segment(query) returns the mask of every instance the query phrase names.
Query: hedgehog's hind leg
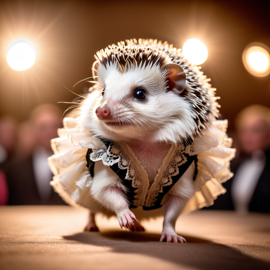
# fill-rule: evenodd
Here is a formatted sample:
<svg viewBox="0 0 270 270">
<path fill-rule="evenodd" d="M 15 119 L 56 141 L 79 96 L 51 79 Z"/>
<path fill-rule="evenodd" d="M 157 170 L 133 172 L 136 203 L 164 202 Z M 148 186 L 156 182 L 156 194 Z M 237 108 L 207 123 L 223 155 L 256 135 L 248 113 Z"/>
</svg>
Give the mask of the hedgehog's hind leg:
<svg viewBox="0 0 270 270">
<path fill-rule="evenodd" d="M 99 231 L 99 229 L 96 224 L 95 219 L 95 213 L 93 213 L 90 211 L 89 213 L 87 225 L 85 226 L 84 231 Z"/>
</svg>

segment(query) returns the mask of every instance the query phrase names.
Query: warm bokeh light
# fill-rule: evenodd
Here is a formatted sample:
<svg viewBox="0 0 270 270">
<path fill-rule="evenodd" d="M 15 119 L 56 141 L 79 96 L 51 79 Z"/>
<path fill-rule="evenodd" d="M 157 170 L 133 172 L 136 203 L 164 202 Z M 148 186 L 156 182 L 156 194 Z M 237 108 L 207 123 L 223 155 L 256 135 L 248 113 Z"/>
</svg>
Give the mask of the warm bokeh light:
<svg viewBox="0 0 270 270">
<path fill-rule="evenodd" d="M 31 44 L 29 42 L 20 40 L 20 41 L 15 42 L 9 49 L 7 55 L 7 61 L 10 67 L 14 70 L 20 71 L 28 69 L 34 65 L 36 59 L 36 55 L 35 50 Z"/>
<path fill-rule="evenodd" d="M 255 76 L 259 77 L 263 77 L 268 75 L 270 72 L 270 58 L 269 53 L 266 46 L 262 44 L 251 44 L 245 50 L 242 57 L 244 65 L 248 72 Z"/>
<path fill-rule="evenodd" d="M 197 39 L 191 39 L 187 41 L 186 41 L 183 47 L 183 53 L 184 57 L 192 63 L 196 65 L 199 65 L 205 62 L 208 56 L 208 52 L 207 48 L 204 43 Z"/>
</svg>

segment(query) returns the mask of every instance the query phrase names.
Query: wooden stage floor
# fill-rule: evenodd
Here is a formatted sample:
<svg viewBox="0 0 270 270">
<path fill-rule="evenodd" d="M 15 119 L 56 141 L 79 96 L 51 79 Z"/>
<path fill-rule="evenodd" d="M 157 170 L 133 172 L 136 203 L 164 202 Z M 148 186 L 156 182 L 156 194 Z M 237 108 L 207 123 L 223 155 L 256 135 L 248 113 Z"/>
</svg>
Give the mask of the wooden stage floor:
<svg viewBox="0 0 270 270">
<path fill-rule="evenodd" d="M 63 269 L 67 270 L 94 269 L 123 269 L 127 270 L 140 269 L 153 269 L 157 270 L 166 269 L 200 269 L 207 270 L 215 269 L 220 270 L 225 269 L 229 270 L 238 269 L 270 269 L 270 215 L 262 214 L 251 214 L 244 216 L 240 216 L 232 212 L 200 211 L 184 215 L 179 218 L 177 224 L 177 232 L 187 239 L 188 244 L 158 243 L 162 226 L 162 218 L 141 223 L 146 227 L 146 233 L 137 233 L 121 230 L 115 218 L 108 219 L 98 216 L 97 223 L 100 228 L 100 232 L 82 232 L 87 220 L 87 210 L 65 206 L 17 206 L 15 207 L 0 207 L 0 270 L 15 269 L 24 270 Z"/>
</svg>

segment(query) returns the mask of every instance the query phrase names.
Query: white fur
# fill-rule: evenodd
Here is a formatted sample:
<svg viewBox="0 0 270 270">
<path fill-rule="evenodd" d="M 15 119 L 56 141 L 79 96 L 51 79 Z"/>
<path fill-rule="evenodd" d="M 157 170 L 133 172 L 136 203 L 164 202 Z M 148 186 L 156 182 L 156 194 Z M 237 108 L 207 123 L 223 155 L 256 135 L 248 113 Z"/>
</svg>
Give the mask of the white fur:
<svg viewBox="0 0 270 270">
<path fill-rule="evenodd" d="M 194 194 L 196 190 L 193 179 L 195 168 L 195 166 L 193 162 L 191 165 L 186 171 L 183 175 L 170 190 L 169 195 L 175 195 L 186 199 L 190 199 Z"/>
<path fill-rule="evenodd" d="M 117 214 L 124 210 L 124 209 L 128 209 L 128 202 L 124 194 L 125 190 L 125 186 L 121 183 L 121 181 L 117 175 L 108 167 L 103 165 L 102 161 L 97 161 L 99 162 L 95 162 L 94 173 L 94 177 L 93 182 L 91 186 L 91 193 L 94 198 L 105 208 L 114 212 Z"/>
<path fill-rule="evenodd" d="M 170 145 L 163 143 L 157 142 L 159 143 L 152 143 L 147 141 L 143 142 L 138 141 L 140 142 L 132 142 L 128 143 L 128 144 L 146 171 L 148 175 L 149 183 L 152 184 L 156 175 L 157 175 L 158 171 L 161 166 L 164 159 L 169 151 Z"/>
<path fill-rule="evenodd" d="M 193 118 L 194 114 L 186 100 L 175 93 L 166 91 L 165 76 L 161 71 L 159 67 L 154 65 L 141 68 L 137 67 L 130 68 L 126 72 L 122 73 L 118 70 L 116 64 L 111 64 L 106 68 L 102 65 L 99 66 L 98 71 L 99 90 L 89 94 L 86 99 L 82 102 L 79 119 L 81 126 L 85 128 L 95 135 L 117 141 L 128 141 L 134 139 L 143 139 L 147 138 L 153 142 L 180 143 L 184 139 L 193 134 L 196 127 Z M 126 122 L 130 123 L 131 125 L 119 127 L 108 127 L 103 121 L 98 119 L 95 113 L 96 108 L 105 104 L 112 110 L 114 120 Z M 133 98 L 134 90 L 138 87 L 142 87 L 146 90 L 147 98 L 145 101 L 139 101 Z M 101 90 L 105 87 L 105 93 L 103 98 L 101 95 Z"/>
</svg>

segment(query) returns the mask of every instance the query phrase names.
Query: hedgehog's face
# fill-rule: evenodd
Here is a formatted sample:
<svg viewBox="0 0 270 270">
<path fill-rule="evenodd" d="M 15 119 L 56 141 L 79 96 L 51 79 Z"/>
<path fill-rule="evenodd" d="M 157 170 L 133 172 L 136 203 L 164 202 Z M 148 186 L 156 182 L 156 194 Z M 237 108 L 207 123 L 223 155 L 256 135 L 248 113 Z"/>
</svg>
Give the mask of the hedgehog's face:
<svg viewBox="0 0 270 270">
<path fill-rule="evenodd" d="M 164 96 L 166 96 L 166 84 L 164 76 L 158 66 L 142 68 L 132 68 L 124 72 L 120 72 L 117 65 L 112 64 L 106 68 L 101 65 L 98 70 L 99 77 L 99 81 L 104 87 L 102 91 L 103 98 L 96 108 L 96 115 L 100 126 L 102 126 L 110 132 L 108 133 L 116 133 L 120 137 L 124 136 L 128 138 L 142 138 L 151 136 L 154 132 L 160 128 L 160 124 L 163 120 L 162 113 L 164 106 Z"/>
<path fill-rule="evenodd" d="M 90 94 L 81 107 L 81 118 L 83 126 L 88 129 L 91 133 L 101 137 L 117 141 L 121 140 L 140 139 L 149 139 L 155 141 L 164 141 L 176 143 L 193 136 L 196 129 L 196 124 L 194 121 L 194 113 L 189 102 L 179 94 L 185 89 L 185 74 L 180 66 L 173 64 L 169 64 L 162 67 L 155 65 L 149 65 L 145 67 L 132 67 L 121 73 L 117 64 L 111 64 L 106 66 L 99 65 L 97 69 L 99 89 Z"/>
<path fill-rule="evenodd" d="M 140 40 L 139 45 L 133 40 L 126 45 L 122 42 L 117 45 L 112 45 L 96 54 L 96 61 L 93 67 L 93 73 L 97 84 L 91 90 L 87 98 L 81 103 L 79 120 L 81 125 L 94 135 L 116 141 L 136 139 L 140 140 L 165 141 L 171 143 L 178 143 L 195 137 L 205 129 L 210 117 L 216 109 L 215 99 L 211 93 L 210 85 L 197 67 L 190 66 L 182 56 L 180 51 L 165 43 L 158 43 L 152 40 Z"/>
</svg>

